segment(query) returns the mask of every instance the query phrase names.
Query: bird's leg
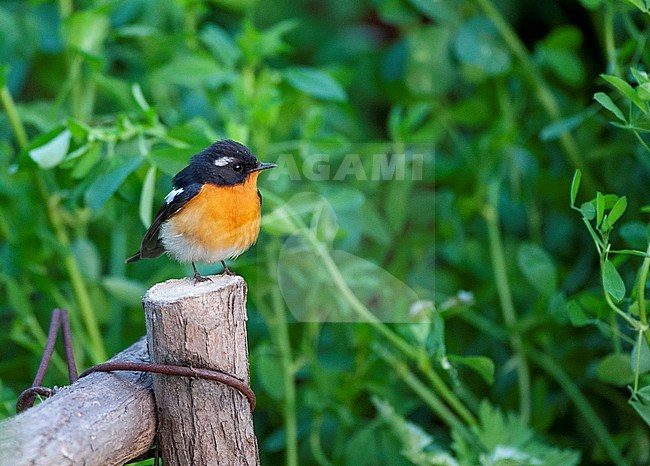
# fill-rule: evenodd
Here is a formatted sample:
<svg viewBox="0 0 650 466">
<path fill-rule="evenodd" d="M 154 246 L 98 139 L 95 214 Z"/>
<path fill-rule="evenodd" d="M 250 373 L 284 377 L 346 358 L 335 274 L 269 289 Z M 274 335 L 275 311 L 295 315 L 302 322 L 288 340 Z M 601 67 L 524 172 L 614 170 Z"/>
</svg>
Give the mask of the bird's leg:
<svg viewBox="0 0 650 466">
<path fill-rule="evenodd" d="M 229 269 L 224 261 L 222 259 L 221 263 L 223 267 L 223 274 L 231 276 L 236 275 L 236 274 Z"/>
<path fill-rule="evenodd" d="M 195 284 L 199 282 L 212 281 L 209 277 L 205 277 L 200 274 L 197 269 L 194 262 L 192 262 L 192 266 L 194 271 L 194 276 Z"/>
</svg>

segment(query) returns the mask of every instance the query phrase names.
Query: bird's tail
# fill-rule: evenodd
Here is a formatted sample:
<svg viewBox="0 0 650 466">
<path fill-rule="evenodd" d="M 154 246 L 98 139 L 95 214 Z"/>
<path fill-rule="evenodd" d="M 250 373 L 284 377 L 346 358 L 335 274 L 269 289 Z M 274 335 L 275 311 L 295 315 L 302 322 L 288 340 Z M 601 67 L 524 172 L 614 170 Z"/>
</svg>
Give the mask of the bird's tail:
<svg viewBox="0 0 650 466">
<path fill-rule="evenodd" d="M 141 251 L 136 252 L 136 253 L 125 260 L 125 263 L 130 263 L 135 262 L 141 259 L 142 258 Z"/>
</svg>

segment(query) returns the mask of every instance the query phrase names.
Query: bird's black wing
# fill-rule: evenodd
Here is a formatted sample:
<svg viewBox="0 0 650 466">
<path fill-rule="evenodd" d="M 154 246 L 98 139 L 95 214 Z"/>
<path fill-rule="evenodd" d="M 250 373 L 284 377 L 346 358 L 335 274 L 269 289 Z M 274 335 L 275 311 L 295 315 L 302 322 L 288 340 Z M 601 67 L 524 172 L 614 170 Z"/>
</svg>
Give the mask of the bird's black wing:
<svg viewBox="0 0 650 466">
<path fill-rule="evenodd" d="M 132 256 L 127 259 L 126 262 L 134 262 L 142 258 L 154 258 L 160 256 L 164 251 L 161 239 L 159 237 L 160 229 L 163 223 L 179 211 L 193 198 L 201 191 L 202 185 L 198 183 L 194 183 L 180 188 L 176 188 L 170 192 L 165 201 L 156 214 L 151 225 L 145 234 L 141 243 L 140 250 Z"/>
</svg>

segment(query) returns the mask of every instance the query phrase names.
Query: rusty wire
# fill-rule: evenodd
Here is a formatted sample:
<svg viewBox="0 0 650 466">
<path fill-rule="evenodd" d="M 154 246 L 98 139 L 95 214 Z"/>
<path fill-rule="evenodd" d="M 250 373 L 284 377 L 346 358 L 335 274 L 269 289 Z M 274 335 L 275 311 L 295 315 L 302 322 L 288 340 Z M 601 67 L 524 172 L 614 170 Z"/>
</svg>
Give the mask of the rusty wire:
<svg viewBox="0 0 650 466">
<path fill-rule="evenodd" d="M 74 383 L 78 378 L 72 345 L 71 334 L 67 310 L 63 309 L 54 309 L 53 311 L 45 347 L 40 364 L 31 387 L 22 392 L 19 396 L 16 403 L 16 411 L 19 413 L 32 406 L 37 396 L 49 397 L 53 395 L 55 391 L 49 388 L 41 386 L 53 355 L 57 338 L 58 331 L 61 326 L 62 332 L 70 383 Z"/>
<path fill-rule="evenodd" d="M 67 310 L 63 309 L 54 309 L 52 315 L 46 343 L 40 364 L 31 387 L 22 392 L 19 396 L 16 403 L 16 412 L 19 413 L 33 406 L 37 396 L 48 398 L 56 393 L 56 389 L 41 386 L 53 355 L 56 343 L 59 328 L 61 328 L 66 361 L 71 385 L 81 378 L 96 372 L 131 371 L 146 372 L 186 377 L 200 378 L 219 382 L 237 390 L 247 398 L 251 411 L 255 410 L 256 400 L 255 395 L 251 388 L 243 381 L 229 374 L 214 370 L 184 366 L 141 362 L 119 361 L 106 362 L 91 367 L 78 376 L 73 350 L 70 325 Z M 138 457 L 138 460 L 155 457 L 154 464 L 158 464 L 159 448 L 155 448 Z"/>
<path fill-rule="evenodd" d="M 243 381 L 229 374 L 218 371 L 188 366 L 122 361 L 101 363 L 88 369 L 81 374 L 80 378 L 84 377 L 94 372 L 131 371 L 135 371 L 146 372 L 187 377 L 199 378 L 216 381 L 229 386 L 237 390 L 247 398 L 250 406 L 251 411 L 254 411 L 256 403 L 255 395 L 251 388 Z"/>
<path fill-rule="evenodd" d="M 86 370 L 79 376 L 77 372 L 72 343 L 71 332 L 67 309 L 54 309 L 42 358 L 38 370 L 31 387 L 22 392 L 19 396 L 16 405 L 16 411 L 19 413 L 33 406 L 36 396 L 51 397 L 56 390 L 41 386 L 50 363 L 55 347 L 59 328 L 62 328 L 63 341 L 70 382 L 71 384 L 80 378 L 95 372 L 134 371 L 155 373 L 185 377 L 201 378 L 219 382 L 237 390 L 247 398 L 251 411 L 255 410 L 256 400 L 255 395 L 251 388 L 243 381 L 227 373 L 214 370 L 176 365 L 123 361 L 106 362 L 94 366 Z"/>
</svg>

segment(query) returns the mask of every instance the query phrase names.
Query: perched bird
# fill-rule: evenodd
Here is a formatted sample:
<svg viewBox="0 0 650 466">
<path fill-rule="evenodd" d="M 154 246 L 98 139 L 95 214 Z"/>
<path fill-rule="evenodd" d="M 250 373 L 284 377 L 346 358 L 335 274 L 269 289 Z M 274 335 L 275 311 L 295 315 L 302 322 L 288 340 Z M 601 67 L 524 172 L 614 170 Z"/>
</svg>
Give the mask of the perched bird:
<svg viewBox="0 0 650 466">
<path fill-rule="evenodd" d="M 256 242 L 260 230 L 261 196 L 257 188 L 257 179 L 260 171 L 277 166 L 272 163 L 260 163 L 245 145 L 229 140 L 220 140 L 191 158 L 189 165 L 173 177 L 173 188 L 166 197 L 141 243 L 139 251 L 127 259 L 127 264 L 145 258 L 156 258 L 166 251 L 168 255 L 182 263 L 192 262 L 196 282 L 210 279 L 200 275 L 194 263 L 198 261 L 212 263 L 221 261 L 225 274 L 231 274 L 224 261 L 239 256 Z"/>
</svg>

